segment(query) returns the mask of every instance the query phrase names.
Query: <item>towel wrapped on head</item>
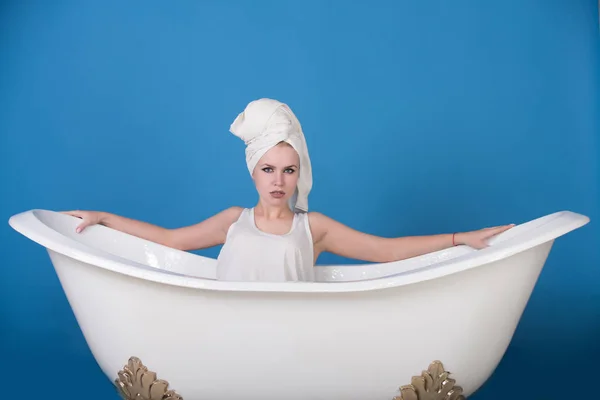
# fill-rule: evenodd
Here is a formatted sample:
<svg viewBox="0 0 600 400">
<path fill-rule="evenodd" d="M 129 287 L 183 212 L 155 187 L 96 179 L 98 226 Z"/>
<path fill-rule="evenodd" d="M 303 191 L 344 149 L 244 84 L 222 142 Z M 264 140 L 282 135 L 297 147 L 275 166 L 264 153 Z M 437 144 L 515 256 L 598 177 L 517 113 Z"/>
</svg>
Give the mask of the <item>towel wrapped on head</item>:
<svg viewBox="0 0 600 400">
<path fill-rule="evenodd" d="M 290 207 L 296 212 L 308 212 L 308 195 L 312 187 L 312 170 L 305 138 L 299 121 L 287 105 L 276 100 L 263 98 L 249 103 L 243 112 L 239 114 L 230 127 L 230 131 L 246 143 L 246 161 L 251 176 L 260 158 L 270 149 L 283 141 L 291 145 L 298 153 L 300 161 L 298 182 L 296 191 L 290 202 Z"/>
</svg>

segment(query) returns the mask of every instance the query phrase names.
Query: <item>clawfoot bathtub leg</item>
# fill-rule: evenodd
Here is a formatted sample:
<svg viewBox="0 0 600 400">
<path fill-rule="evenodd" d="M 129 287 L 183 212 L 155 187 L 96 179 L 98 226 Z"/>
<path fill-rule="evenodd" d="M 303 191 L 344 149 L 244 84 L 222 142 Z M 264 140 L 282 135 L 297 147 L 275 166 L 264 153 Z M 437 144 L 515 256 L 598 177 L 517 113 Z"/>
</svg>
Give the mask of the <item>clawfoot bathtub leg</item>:
<svg viewBox="0 0 600 400">
<path fill-rule="evenodd" d="M 183 400 L 183 398 L 173 390 L 168 390 L 169 382 L 157 378 L 156 373 L 151 371 L 136 357 L 131 357 L 121 371 L 118 372 L 118 377 L 114 382 L 121 397 L 125 400 Z M 443 364 L 439 361 L 434 361 L 429 366 L 428 370 L 422 372 L 421 376 L 412 376 L 411 384 L 400 386 L 400 394 L 392 400 L 465 400 L 462 388 L 455 385 L 455 380 L 449 377 L 449 372 L 444 370 Z"/>
<path fill-rule="evenodd" d="M 143 364 L 139 358 L 132 356 L 122 370 L 118 372 L 118 377 L 114 382 L 121 397 L 125 400 L 183 400 L 183 398 L 173 390 L 168 390 L 168 382 L 160 379 L 156 379 L 156 373 L 148 370 Z"/>
<path fill-rule="evenodd" d="M 466 400 L 462 394 L 463 390 L 460 386 L 455 386 L 455 380 L 449 378 L 449 372 L 445 371 L 443 365 L 440 361 L 433 361 L 430 365 L 427 371 L 423 371 L 421 376 L 413 376 L 411 383 L 400 387 L 400 396 L 396 396 L 393 400 Z"/>
</svg>

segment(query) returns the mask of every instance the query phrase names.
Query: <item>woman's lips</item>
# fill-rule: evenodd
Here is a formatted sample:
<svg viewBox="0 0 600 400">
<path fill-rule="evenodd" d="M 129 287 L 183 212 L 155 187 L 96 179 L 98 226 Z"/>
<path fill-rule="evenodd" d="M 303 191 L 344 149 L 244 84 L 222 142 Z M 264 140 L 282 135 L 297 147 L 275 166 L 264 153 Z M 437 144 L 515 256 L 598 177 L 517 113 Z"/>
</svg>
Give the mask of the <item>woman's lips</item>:
<svg viewBox="0 0 600 400">
<path fill-rule="evenodd" d="M 270 192 L 271 196 L 275 198 L 281 198 L 285 196 L 285 192 L 280 190 L 277 190 Z"/>
</svg>

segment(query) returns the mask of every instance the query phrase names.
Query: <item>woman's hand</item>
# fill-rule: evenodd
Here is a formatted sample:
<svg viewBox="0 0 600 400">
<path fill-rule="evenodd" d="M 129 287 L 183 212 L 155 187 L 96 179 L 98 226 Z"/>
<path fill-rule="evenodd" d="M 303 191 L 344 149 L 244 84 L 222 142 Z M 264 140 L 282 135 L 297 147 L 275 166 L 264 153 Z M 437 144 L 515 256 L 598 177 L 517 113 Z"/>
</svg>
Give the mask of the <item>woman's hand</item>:
<svg viewBox="0 0 600 400">
<path fill-rule="evenodd" d="M 476 249 L 480 249 L 484 248 L 488 246 L 487 241 L 492 237 L 514 227 L 514 224 L 510 224 L 501 226 L 486 228 L 479 230 L 461 233 L 457 233 L 455 236 L 455 244 L 462 244 Z"/>
<path fill-rule="evenodd" d="M 62 213 L 76 217 L 84 220 L 77 226 L 76 231 L 78 233 L 82 232 L 86 227 L 91 226 L 97 224 L 102 224 L 105 217 L 105 213 L 101 212 L 93 211 L 84 211 L 77 210 L 73 211 L 63 211 Z"/>
</svg>

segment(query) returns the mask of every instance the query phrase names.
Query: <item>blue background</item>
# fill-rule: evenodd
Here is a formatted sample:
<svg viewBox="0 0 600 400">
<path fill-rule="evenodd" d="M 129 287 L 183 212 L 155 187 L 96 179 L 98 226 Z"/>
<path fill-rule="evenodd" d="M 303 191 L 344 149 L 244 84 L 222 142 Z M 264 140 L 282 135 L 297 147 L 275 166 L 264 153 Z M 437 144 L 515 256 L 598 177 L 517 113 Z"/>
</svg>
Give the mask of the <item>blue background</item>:
<svg viewBox="0 0 600 400">
<path fill-rule="evenodd" d="M 195 223 L 231 205 L 252 206 L 257 198 L 245 166 L 243 143 L 228 132 L 229 125 L 249 101 L 268 96 L 289 103 L 303 124 L 315 173 L 315 183 L 309 206 L 365 232 L 387 236 L 447 232 L 529 220 L 565 208 L 588 215 L 593 222 L 557 241 L 500 368 L 473 399 L 550 399 L 591 397 L 597 390 L 591 384 L 600 352 L 600 260 L 598 248 L 599 63 L 598 6 L 595 0 L 411 1 L 364 1 L 353 3 L 341 1 L 193 1 L 163 2 L 3 1 L 0 8 L 0 201 L 2 261 L 0 271 L 0 360 L 5 389 L 21 393 L 23 398 L 42 398 L 49 390 L 92 399 L 117 399 L 89 352 L 44 249 L 9 228 L 8 217 L 31 208 L 104 210 L 170 227 Z M 320 263 L 348 262 L 326 254 Z M 199 252 L 216 257 L 218 248 Z"/>
</svg>

